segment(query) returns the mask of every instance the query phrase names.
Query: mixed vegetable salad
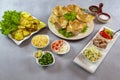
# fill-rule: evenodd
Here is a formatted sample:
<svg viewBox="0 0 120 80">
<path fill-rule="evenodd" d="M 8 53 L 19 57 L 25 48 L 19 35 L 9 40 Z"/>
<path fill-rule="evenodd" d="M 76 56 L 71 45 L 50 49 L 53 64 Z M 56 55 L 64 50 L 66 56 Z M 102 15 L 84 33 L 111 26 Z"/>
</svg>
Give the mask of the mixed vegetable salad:
<svg viewBox="0 0 120 80">
<path fill-rule="evenodd" d="M 93 46 L 91 46 L 86 49 L 85 50 L 83 53 L 84 56 L 91 62 L 96 63 L 102 56 L 101 52 Z"/>
</svg>

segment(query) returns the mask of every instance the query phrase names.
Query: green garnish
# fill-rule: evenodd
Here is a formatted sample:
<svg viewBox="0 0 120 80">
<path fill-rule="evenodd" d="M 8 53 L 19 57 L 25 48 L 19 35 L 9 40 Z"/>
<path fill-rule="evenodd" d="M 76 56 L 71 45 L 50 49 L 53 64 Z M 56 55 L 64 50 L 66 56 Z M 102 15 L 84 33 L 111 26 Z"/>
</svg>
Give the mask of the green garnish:
<svg viewBox="0 0 120 80">
<path fill-rule="evenodd" d="M 85 33 L 87 31 L 88 27 L 89 26 L 85 26 L 81 32 L 79 33 Z"/>
<path fill-rule="evenodd" d="M 53 25 L 54 23 L 52 21 L 48 21 Z"/>
<path fill-rule="evenodd" d="M 105 28 L 105 32 L 111 35 L 112 37 L 113 32 L 110 30 Z"/>
<path fill-rule="evenodd" d="M 85 12 L 86 10 L 87 9 L 81 8 L 81 10 Z"/>
<path fill-rule="evenodd" d="M 18 12 L 15 10 L 11 11 L 5 11 L 3 17 L 2 15 L 3 20 L 0 21 L 0 27 L 2 34 L 7 35 L 11 33 L 13 31 L 17 30 L 20 20 L 21 16 L 21 12 Z"/>
<path fill-rule="evenodd" d="M 64 15 L 65 19 L 69 20 L 67 21 L 71 20 L 75 20 L 76 18 L 76 13 L 74 12 L 69 12 Z"/>
<path fill-rule="evenodd" d="M 53 59 L 52 54 L 51 54 L 48 52 L 47 52 L 42 56 L 43 57 L 38 60 L 39 62 L 39 64 L 44 65 L 52 64 L 53 63 Z"/>
<path fill-rule="evenodd" d="M 71 32 L 67 32 L 66 29 L 60 29 L 58 32 L 65 37 L 67 37 L 68 38 L 73 36 L 73 33 Z"/>
</svg>

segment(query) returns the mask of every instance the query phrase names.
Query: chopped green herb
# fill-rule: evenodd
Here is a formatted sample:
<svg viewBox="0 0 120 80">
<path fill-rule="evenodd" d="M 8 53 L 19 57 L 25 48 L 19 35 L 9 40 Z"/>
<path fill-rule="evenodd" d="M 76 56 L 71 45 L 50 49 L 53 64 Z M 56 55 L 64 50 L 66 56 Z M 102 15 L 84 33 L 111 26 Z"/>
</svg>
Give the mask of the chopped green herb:
<svg viewBox="0 0 120 80">
<path fill-rule="evenodd" d="M 73 36 L 72 32 L 66 32 L 65 36 L 68 37 L 72 37 Z"/>
<path fill-rule="evenodd" d="M 42 56 L 43 57 L 39 59 L 39 64 L 44 65 L 52 64 L 53 63 L 53 59 L 52 54 L 51 54 L 48 52 L 47 52 Z"/>
<path fill-rule="evenodd" d="M 81 10 L 85 12 L 86 10 L 87 9 L 81 8 Z"/>
<path fill-rule="evenodd" d="M 65 29 L 60 29 L 58 32 L 63 35 L 65 35 L 66 31 Z"/>
<path fill-rule="evenodd" d="M 85 26 L 81 32 L 79 33 L 85 33 L 87 31 L 88 27 L 89 26 Z"/>
<path fill-rule="evenodd" d="M 68 38 L 73 36 L 73 33 L 71 32 L 67 32 L 66 29 L 61 29 L 60 28 L 59 33 L 65 37 L 67 37 Z"/>
<path fill-rule="evenodd" d="M 48 21 L 53 25 L 54 23 L 52 21 Z"/>
<path fill-rule="evenodd" d="M 2 15 L 3 20 L 0 21 L 0 27 L 2 34 L 7 35 L 11 33 L 13 31 L 17 30 L 20 20 L 21 16 L 21 12 L 17 12 L 16 10 L 12 11 L 5 11 L 3 17 Z"/>
</svg>

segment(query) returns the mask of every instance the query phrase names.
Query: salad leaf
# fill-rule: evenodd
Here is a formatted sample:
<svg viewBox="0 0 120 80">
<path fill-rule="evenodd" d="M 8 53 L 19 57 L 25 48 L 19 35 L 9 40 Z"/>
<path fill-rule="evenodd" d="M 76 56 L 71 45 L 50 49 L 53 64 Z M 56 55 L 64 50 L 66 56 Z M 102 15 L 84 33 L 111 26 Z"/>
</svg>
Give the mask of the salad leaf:
<svg viewBox="0 0 120 80">
<path fill-rule="evenodd" d="M 2 33 L 2 34 L 7 35 L 11 33 L 13 31 L 17 30 L 20 20 L 21 16 L 21 12 L 17 12 L 16 10 L 11 11 L 7 10 L 9 11 L 5 11 L 3 17 L 2 15 L 3 20 L 0 21 L 0 29 Z"/>
<path fill-rule="evenodd" d="M 70 20 L 75 20 L 76 18 L 76 13 L 74 12 L 69 12 L 64 15 L 65 19 Z"/>
<path fill-rule="evenodd" d="M 73 33 L 71 32 L 67 32 L 66 29 L 60 29 L 58 32 L 65 37 L 69 38 L 67 37 L 72 37 L 73 35 Z"/>
<path fill-rule="evenodd" d="M 81 32 L 81 33 L 85 33 L 87 31 L 88 27 L 89 26 L 85 26 Z"/>
</svg>

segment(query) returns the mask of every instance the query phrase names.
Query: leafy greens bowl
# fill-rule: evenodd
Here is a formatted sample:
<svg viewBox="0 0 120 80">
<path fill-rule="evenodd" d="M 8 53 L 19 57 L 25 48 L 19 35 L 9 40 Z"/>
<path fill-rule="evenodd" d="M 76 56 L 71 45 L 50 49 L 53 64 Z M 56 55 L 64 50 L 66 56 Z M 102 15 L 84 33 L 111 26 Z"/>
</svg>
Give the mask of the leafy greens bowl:
<svg viewBox="0 0 120 80">
<path fill-rule="evenodd" d="M 36 60 L 36 63 L 40 66 L 50 66 L 54 64 L 55 63 L 55 59 L 53 53 L 49 51 L 38 51 L 34 53 L 34 56 Z M 36 55 L 36 56 L 35 57 L 35 55 Z"/>
</svg>

